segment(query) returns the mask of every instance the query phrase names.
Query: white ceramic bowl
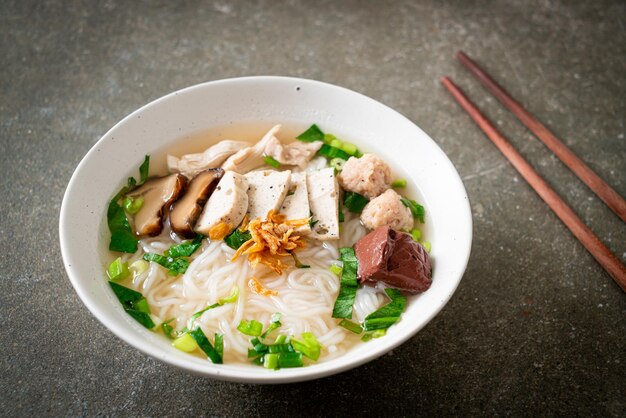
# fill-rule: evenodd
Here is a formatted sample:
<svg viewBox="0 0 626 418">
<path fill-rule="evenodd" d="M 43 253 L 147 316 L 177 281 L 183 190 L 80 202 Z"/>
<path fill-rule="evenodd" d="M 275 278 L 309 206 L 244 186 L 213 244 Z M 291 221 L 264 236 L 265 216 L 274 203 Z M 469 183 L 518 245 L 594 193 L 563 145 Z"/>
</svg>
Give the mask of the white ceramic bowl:
<svg viewBox="0 0 626 418">
<path fill-rule="evenodd" d="M 330 375 L 355 367 L 380 356 L 412 337 L 438 313 L 452 296 L 465 270 L 471 249 L 472 221 L 468 197 L 458 174 L 448 158 L 429 136 L 408 119 L 383 104 L 353 91 L 317 81 L 280 77 L 247 77 L 204 83 L 172 93 L 145 106 L 126 117 L 102 137 L 86 155 L 73 174 L 63 200 L 60 217 L 60 240 L 63 259 L 69 277 L 76 291 L 89 310 L 118 337 L 140 350 L 173 366 L 208 377 L 239 382 L 276 383 L 302 381 Z M 401 167 L 410 182 L 416 185 L 418 197 L 427 208 L 428 238 L 432 244 L 434 274 L 432 288 L 411 301 L 398 324 L 389 329 L 386 336 L 357 346 L 342 357 L 304 368 L 269 371 L 261 367 L 237 365 L 218 365 L 174 349 L 164 337 L 147 330 L 125 313 L 109 287 L 103 271 L 108 243 L 105 215 L 107 203 L 129 175 L 134 175 L 145 154 L 153 153 L 175 140 L 217 126 L 246 122 L 294 123 L 304 126 L 314 122 L 325 130 L 356 142 L 361 149 L 376 153 L 396 167 Z"/>
</svg>

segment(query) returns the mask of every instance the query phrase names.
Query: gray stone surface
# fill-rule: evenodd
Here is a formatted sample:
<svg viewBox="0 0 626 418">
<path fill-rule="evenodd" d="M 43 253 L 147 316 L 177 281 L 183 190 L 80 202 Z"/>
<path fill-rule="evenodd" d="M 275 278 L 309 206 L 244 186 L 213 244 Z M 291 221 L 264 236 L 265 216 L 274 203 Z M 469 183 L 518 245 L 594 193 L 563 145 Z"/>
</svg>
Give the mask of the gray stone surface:
<svg viewBox="0 0 626 418">
<path fill-rule="evenodd" d="M 518 148 L 621 260 L 626 258 L 626 226 L 465 72 L 453 57 L 456 49 L 466 50 L 559 135 L 622 195 L 626 195 L 626 4 L 622 1 L 362 1 L 138 2 L 4 1 L 0 4 L 0 143 L 1 191 L 0 244 L 1 389 L 0 416 L 87 415 L 361 415 L 583 415 L 623 416 L 626 412 L 626 296 L 464 114 L 439 84 L 439 77 L 450 74 L 498 124 Z M 461 286 L 448 305 L 423 331 L 392 353 L 355 370 L 313 382 L 271 387 L 224 383 L 191 376 L 164 365 L 126 346 L 91 316 L 75 294 L 64 272 L 59 249 L 57 226 L 62 195 L 75 166 L 100 136 L 129 112 L 173 90 L 204 81 L 253 74 L 291 75 L 322 80 L 360 91 L 400 111 L 427 131 L 449 156 L 462 175 L 474 208 L 474 251 Z"/>
</svg>

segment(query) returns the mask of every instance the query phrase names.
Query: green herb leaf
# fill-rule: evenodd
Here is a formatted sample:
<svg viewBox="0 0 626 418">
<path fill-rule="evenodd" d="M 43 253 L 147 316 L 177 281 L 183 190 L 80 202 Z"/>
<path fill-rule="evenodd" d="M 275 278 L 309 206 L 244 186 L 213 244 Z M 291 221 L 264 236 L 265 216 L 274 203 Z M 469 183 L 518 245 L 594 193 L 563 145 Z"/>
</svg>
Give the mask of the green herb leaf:
<svg viewBox="0 0 626 418">
<path fill-rule="evenodd" d="M 296 137 L 298 139 L 304 142 L 324 141 L 324 134 L 316 124 L 312 124 L 307 130 Z"/>
<path fill-rule="evenodd" d="M 150 316 L 150 311 L 146 300 L 141 293 L 118 284 L 112 281 L 109 281 L 109 285 L 127 313 L 145 327 L 149 329 L 153 329 L 156 326 Z"/>
<path fill-rule="evenodd" d="M 239 247 L 252 238 L 250 231 L 245 231 L 243 232 L 236 228 L 232 233 L 225 237 L 224 242 L 231 248 L 237 250 Z"/>
<path fill-rule="evenodd" d="M 414 218 L 419 220 L 420 223 L 425 224 L 425 208 L 419 204 L 414 200 L 406 198 L 400 198 L 403 205 L 409 208 Z"/>
<path fill-rule="evenodd" d="M 357 275 L 358 263 L 353 248 L 345 247 L 339 249 L 340 255 L 340 259 L 343 263 L 339 293 L 335 302 L 332 315 L 333 318 L 351 318 L 358 285 Z"/>
<path fill-rule="evenodd" d="M 369 201 L 369 199 L 358 193 L 354 192 L 345 192 L 344 197 L 344 205 L 350 212 L 355 213 L 361 213 L 363 209 Z"/>
<path fill-rule="evenodd" d="M 190 263 L 186 260 L 182 258 L 178 258 L 168 257 L 161 255 L 153 253 L 147 253 L 143 255 L 143 259 L 147 261 L 153 261 L 168 269 L 170 275 L 176 275 L 185 273 Z"/>
<path fill-rule="evenodd" d="M 117 200 L 112 200 L 109 204 L 107 212 L 107 220 L 109 229 L 111 233 L 111 238 L 108 250 L 129 253 L 135 253 L 137 250 L 137 239 L 133 233 L 123 208 L 117 203 Z"/>
<path fill-rule="evenodd" d="M 280 168 L 281 164 L 280 162 L 275 159 L 271 156 L 265 156 L 264 159 L 264 161 L 266 164 L 275 168 Z"/>
<path fill-rule="evenodd" d="M 150 157 L 149 155 L 145 155 L 144 162 L 140 165 L 139 169 L 140 175 L 140 180 L 139 185 L 142 185 L 147 180 L 149 172 L 149 163 Z"/>
<path fill-rule="evenodd" d="M 201 242 L 204 237 L 203 235 L 198 235 L 191 241 L 186 241 L 180 244 L 174 245 L 169 248 L 164 254 L 166 257 L 170 257 L 174 258 L 179 257 L 189 257 L 201 246 Z"/>
<path fill-rule="evenodd" d="M 199 326 L 189 333 L 195 341 L 202 350 L 214 364 L 222 364 L 223 360 L 222 356 L 219 353 L 209 341 L 205 334 L 203 332 Z"/>
<path fill-rule="evenodd" d="M 406 297 L 397 289 L 388 288 L 384 291 L 391 300 L 392 301 L 368 315 L 363 322 L 363 327 L 365 331 L 369 331 L 383 329 L 387 329 L 398 321 L 406 305 L 407 301 Z"/>
<path fill-rule="evenodd" d="M 312 228 L 320 221 L 316 220 L 313 220 L 313 214 L 311 210 L 310 213 L 309 222 L 310 228 Z"/>
</svg>

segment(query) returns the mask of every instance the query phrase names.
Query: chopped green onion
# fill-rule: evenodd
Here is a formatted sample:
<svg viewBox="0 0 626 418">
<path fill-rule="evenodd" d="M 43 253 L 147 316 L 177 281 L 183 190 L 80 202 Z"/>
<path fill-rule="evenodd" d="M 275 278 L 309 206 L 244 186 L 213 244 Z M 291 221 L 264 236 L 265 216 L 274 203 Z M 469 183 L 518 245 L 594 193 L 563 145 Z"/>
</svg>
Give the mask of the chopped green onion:
<svg viewBox="0 0 626 418">
<path fill-rule="evenodd" d="M 278 369 L 279 358 L 279 354 L 277 353 L 273 353 L 271 354 L 265 354 L 263 362 L 263 366 L 268 369 L 274 369 L 272 370 Z"/>
<path fill-rule="evenodd" d="M 357 147 L 353 144 L 348 142 L 343 141 L 339 147 L 339 148 L 348 154 L 352 156 L 356 155 L 358 151 Z"/>
<path fill-rule="evenodd" d="M 168 257 L 153 253 L 147 253 L 143 255 L 143 259 L 147 261 L 153 261 L 168 269 L 168 274 L 172 275 L 176 275 L 185 273 L 190 263 L 183 258 Z"/>
<path fill-rule="evenodd" d="M 286 335 L 280 334 L 282 335 L 277 336 L 276 340 L 275 340 L 274 344 L 282 344 L 286 343 L 288 339 Z"/>
<path fill-rule="evenodd" d="M 111 281 L 119 281 L 127 278 L 130 274 L 129 268 L 127 262 L 122 262 L 119 257 L 112 262 L 109 266 L 107 270 L 107 275 Z"/>
<path fill-rule="evenodd" d="M 219 333 L 215 333 L 214 342 L 216 352 L 218 353 L 221 358 L 223 358 L 224 346 L 224 341 L 223 334 Z"/>
<path fill-rule="evenodd" d="M 261 342 L 258 337 L 256 337 L 250 340 L 250 341 L 253 346 L 254 349 L 257 353 L 262 354 L 266 353 L 269 351 L 269 347 Z"/>
<path fill-rule="evenodd" d="M 432 252 L 431 251 L 431 243 L 427 241 L 423 241 L 425 242 L 421 242 L 422 245 L 427 252 L 428 253 Z"/>
<path fill-rule="evenodd" d="M 414 200 L 406 198 L 400 198 L 403 205 L 409 208 L 414 218 L 418 219 L 423 225 L 425 222 L 425 208 L 419 204 Z"/>
<path fill-rule="evenodd" d="M 358 286 L 357 276 L 358 262 L 353 249 L 348 247 L 339 248 L 340 255 L 340 259 L 343 263 L 339 293 L 335 302 L 332 315 L 333 318 L 351 318 L 352 316 L 353 305 L 356 297 L 356 293 Z"/>
<path fill-rule="evenodd" d="M 386 329 L 378 329 L 374 331 L 371 334 L 373 338 L 379 338 L 385 336 L 387 331 Z"/>
<path fill-rule="evenodd" d="M 350 212 L 355 213 L 361 213 L 363 209 L 370 200 L 358 193 L 354 192 L 346 192 L 344 195 L 344 205 Z"/>
<path fill-rule="evenodd" d="M 269 353 L 294 352 L 294 349 L 291 344 L 273 344 L 269 346 Z"/>
<path fill-rule="evenodd" d="M 309 332 L 301 333 L 302 340 L 298 340 L 293 338 L 291 340 L 291 345 L 294 349 L 310 359 L 316 362 L 319 358 L 321 353 L 321 346 L 313 334 Z"/>
<path fill-rule="evenodd" d="M 240 332 L 246 335 L 253 336 L 261 336 L 263 329 L 263 324 L 253 319 L 249 321 L 245 320 L 241 321 L 237 328 Z"/>
<path fill-rule="evenodd" d="M 244 243 L 248 241 L 252 238 L 250 231 L 240 231 L 239 229 L 235 229 L 232 233 L 225 237 L 224 242 L 231 248 L 237 250 Z"/>
<path fill-rule="evenodd" d="M 169 339 L 174 339 L 175 334 L 175 330 L 169 323 L 173 321 L 175 319 L 173 318 L 170 319 L 165 321 L 161 323 L 161 328 L 165 336 Z"/>
<path fill-rule="evenodd" d="M 301 367 L 303 366 L 302 359 L 302 353 L 293 352 L 295 353 L 280 353 L 278 360 L 278 368 L 286 368 Z"/>
<path fill-rule="evenodd" d="M 183 242 L 183 243 L 171 246 L 164 254 L 164 256 L 173 258 L 180 257 L 189 257 L 201 246 L 201 242 L 204 237 L 203 235 L 198 235 L 192 240 Z"/>
<path fill-rule="evenodd" d="M 299 260 L 297 256 L 294 251 L 289 251 L 289 253 L 293 259 L 295 264 L 295 267 L 298 268 L 309 268 L 312 266 L 308 265 L 302 264 Z"/>
<path fill-rule="evenodd" d="M 299 141 L 300 140 L 304 142 L 309 142 L 320 141 L 324 140 L 324 134 L 316 124 L 312 124 L 307 130 L 296 137 Z"/>
<path fill-rule="evenodd" d="M 144 197 L 140 196 L 134 199 L 128 196 L 124 198 L 122 205 L 124 209 L 126 212 L 131 214 L 135 214 L 140 210 L 143 205 L 144 201 Z"/>
<path fill-rule="evenodd" d="M 410 232 L 413 239 L 414 240 L 418 242 L 420 242 L 419 241 L 421 237 L 421 230 L 419 229 L 412 229 L 411 232 Z"/>
<path fill-rule="evenodd" d="M 329 268 L 330 271 L 336 275 L 339 276 L 341 275 L 343 268 L 340 266 L 336 264 L 331 264 L 331 265 Z"/>
<path fill-rule="evenodd" d="M 267 329 L 261 336 L 263 339 L 276 329 L 283 325 L 280 321 L 281 314 L 280 313 L 276 313 L 272 315 L 272 316 L 270 324 Z"/>
<path fill-rule="evenodd" d="M 336 158 L 340 158 L 345 160 L 349 159 L 350 155 L 344 151 L 336 147 L 334 147 L 328 144 L 323 144 L 321 148 L 318 150 L 317 155 L 324 156 L 330 159 Z"/>
<path fill-rule="evenodd" d="M 323 142 L 330 145 L 334 140 L 337 140 L 338 142 L 338 138 L 335 135 L 331 134 L 324 134 L 323 138 Z"/>
<path fill-rule="evenodd" d="M 146 300 L 141 293 L 118 284 L 112 281 L 108 281 L 110 286 L 126 312 L 128 314 L 145 327 L 149 329 L 153 329 L 156 326 L 150 315 L 149 307 Z"/>
<path fill-rule="evenodd" d="M 405 179 L 400 179 L 392 182 L 391 185 L 392 188 L 403 188 L 407 186 L 407 180 Z"/>
<path fill-rule="evenodd" d="M 197 343 L 193 337 L 188 333 L 186 333 L 181 336 L 177 338 L 172 342 L 172 346 L 182 351 L 189 353 L 195 351 L 199 347 Z"/>
<path fill-rule="evenodd" d="M 369 332 L 365 333 L 361 339 L 362 341 L 366 342 L 372 339 L 373 338 L 379 338 L 385 335 L 386 335 L 386 329 L 379 329 L 372 332 Z"/>
<path fill-rule="evenodd" d="M 398 289 L 386 288 L 385 292 L 392 301 L 368 315 L 363 322 L 363 327 L 365 331 L 370 331 L 388 328 L 399 320 L 407 302 L 406 298 Z"/>
<path fill-rule="evenodd" d="M 134 262 L 129 266 L 129 270 L 135 274 L 135 275 L 139 275 L 148 270 L 149 266 L 149 265 L 145 260 L 141 259 Z"/>
<path fill-rule="evenodd" d="M 336 148 L 341 149 L 342 143 L 338 138 L 334 137 L 328 144 L 329 145 L 332 147 Z"/>
<path fill-rule="evenodd" d="M 218 300 L 218 305 L 223 305 L 229 303 L 234 303 L 238 298 L 240 291 L 239 287 L 236 284 L 231 291 L 231 293 L 226 297 Z"/>
<path fill-rule="evenodd" d="M 329 165 L 335 169 L 338 172 L 342 170 L 345 164 L 346 160 L 345 160 L 341 158 L 334 158 L 330 160 Z"/>
<path fill-rule="evenodd" d="M 264 162 L 268 165 L 269 165 L 275 168 L 280 168 L 281 164 L 281 163 L 272 157 L 270 156 L 265 156 L 264 158 Z"/>
<path fill-rule="evenodd" d="M 251 362 L 256 365 L 261 366 L 263 365 L 264 356 L 260 356 L 262 357 L 258 357 Z"/>
<path fill-rule="evenodd" d="M 361 326 L 361 325 L 346 319 L 343 319 L 337 324 L 348 330 L 356 334 L 360 334 L 363 330 Z"/>
<path fill-rule="evenodd" d="M 210 342 L 200 327 L 197 327 L 187 335 L 191 335 L 197 344 L 200 348 L 209 358 L 214 364 L 222 364 L 223 362 L 222 356 L 219 353 Z M 217 333 L 216 336 L 217 339 Z"/>
<path fill-rule="evenodd" d="M 222 305 L 219 303 L 215 303 L 193 314 L 189 319 L 187 327 L 191 330 L 194 321 L 202 316 L 202 314 L 209 310 L 213 309 Z"/>
</svg>

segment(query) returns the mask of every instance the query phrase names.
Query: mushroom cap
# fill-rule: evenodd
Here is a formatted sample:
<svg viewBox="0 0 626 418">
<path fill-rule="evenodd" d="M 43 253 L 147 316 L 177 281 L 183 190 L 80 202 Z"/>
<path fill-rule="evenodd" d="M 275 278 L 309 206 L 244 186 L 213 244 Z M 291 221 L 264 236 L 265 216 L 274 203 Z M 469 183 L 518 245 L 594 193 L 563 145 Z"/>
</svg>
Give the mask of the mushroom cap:
<svg viewBox="0 0 626 418">
<path fill-rule="evenodd" d="M 224 170 L 220 168 L 213 168 L 202 171 L 193 177 L 189 183 L 187 190 L 183 196 L 172 204 L 171 210 L 169 216 L 171 228 L 177 234 L 186 238 L 193 238 L 196 234 L 193 228 L 204 206 L 224 173 Z"/>
<path fill-rule="evenodd" d="M 135 235 L 140 237 L 151 236 L 155 236 L 161 233 L 163 226 L 163 219 L 164 209 L 177 199 L 183 191 L 187 183 L 187 179 L 182 174 L 174 174 L 149 180 L 127 195 L 134 198 L 141 196 L 144 198 L 144 202 L 140 209 L 134 217 L 134 223 Z"/>
</svg>

